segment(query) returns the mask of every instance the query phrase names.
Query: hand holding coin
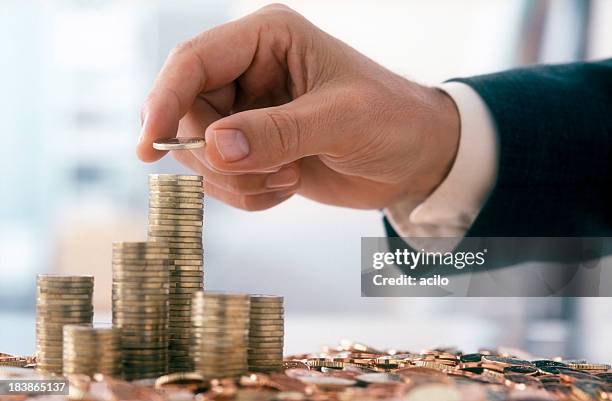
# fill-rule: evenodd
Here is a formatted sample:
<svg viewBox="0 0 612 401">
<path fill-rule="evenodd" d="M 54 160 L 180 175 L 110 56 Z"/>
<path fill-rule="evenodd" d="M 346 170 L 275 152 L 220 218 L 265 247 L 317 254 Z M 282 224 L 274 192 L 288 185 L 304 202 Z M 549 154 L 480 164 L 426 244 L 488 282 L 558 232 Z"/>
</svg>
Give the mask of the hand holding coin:
<svg viewBox="0 0 612 401">
<path fill-rule="evenodd" d="M 188 149 L 171 155 L 204 178 L 204 192 L 229 204 L 247 210 L 267 209 L 288 199 L 296 193 L 322 203 L 364 209 L 380 209 L 407 198 L 418 201 L 425 199 L 440 183 L 447 174 L 455 158 L 459 136 L 459 117 L 452 99 L 439 90 L 419 85 L 389 71 L 320 29 L 286 6 L 271 5 L 243 18 L 209 30 L 177 46 L 170 54 L 147 98 L 142 111 L 142 132 L 138 147 L 139 158 L 149 162 L 159 159 L 167 150 Z M 204 126 L 206 146 L 195 148 L 181 141 L 201 135 Z M 175 135 L 177 143 L 162 143 Z"/>
</svg>

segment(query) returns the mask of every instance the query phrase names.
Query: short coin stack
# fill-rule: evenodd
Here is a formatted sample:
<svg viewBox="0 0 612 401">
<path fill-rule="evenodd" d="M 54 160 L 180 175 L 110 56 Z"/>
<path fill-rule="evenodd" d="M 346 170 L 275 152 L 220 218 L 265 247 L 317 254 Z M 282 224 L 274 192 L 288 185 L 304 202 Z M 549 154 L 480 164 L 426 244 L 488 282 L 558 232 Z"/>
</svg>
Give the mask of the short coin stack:
<svg viewBox="0 0 612 401">
<path fill-rule="evenodd" d="M 93 309 L 92 300 L 94 280 L 93 276 L 68 276 L 44 274 L 39 274 L 37 278 L 37 303 L 36 344 L 37 367 L 41 370 L 61 375 L 63 368 L 63 325 L 68 324 L 91 324 L 93 317 Z"/>
<path fill-rule="evenodd" d="M 203 205 L 202 176 L 189 175 L 151 174 L 149 178 L 149 218 L 148 237 L 150 241 L 162 241 L 169 245 L 171 266 L 170 281 L 169 359 L 169 368 L 171 372 L 192 370 L 193 366 L 189 353 L 190 306 L 193 293 L 203 288 L 203 254 L 202 243 Z"/>
<path fill-rule="evenodd" d="M 248 368 L 247 361 L 247 355 L 250 301 L 248 294 L 235 294 L 199 291 L 194 296 L 192 303 L 192 344 L 191 352 L 195 366 L 195 370 L 199 372 L 207 379 L 230 377 L 236 377 L 246 372 Z"/>
<path fill-rule="evenodd" d="M 114 377 L 121 377 L 122 367 L 122 362 L 120 344 L 120 329 L 116 328 L 95 328 L 90 325 L 65 325 L 63 331 L 63 374 L 84 374 L 91 376 L 96 373 L 100 373 Z"/>
<path fill-rule="evenodd" d="M 270 295 L 250 295 L 250 319 L 249 338 L 248 359 L 249 371 L 262 372 L 280 371 L 283 361 L 284 329 L 284 316 L 283 297 Z"/>
<path fill-rule="evenodd" d="M 123 358 L 123 375 L 126 380 L 156 377 L 167 372 L 168 356 L 169 276 L 168 247 L 162 243 L 148 242 L 115 242 L 113 246 L 113 272 L 112 303 L 113 325 L 121 329 L 121 351 Z"/>
</svg>

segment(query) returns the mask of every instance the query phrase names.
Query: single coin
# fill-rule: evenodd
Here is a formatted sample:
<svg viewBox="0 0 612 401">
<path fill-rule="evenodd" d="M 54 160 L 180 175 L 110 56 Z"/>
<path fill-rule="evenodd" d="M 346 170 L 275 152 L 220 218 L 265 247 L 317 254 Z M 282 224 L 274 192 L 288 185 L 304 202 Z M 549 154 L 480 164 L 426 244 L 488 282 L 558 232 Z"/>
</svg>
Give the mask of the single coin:
<svg viewBox="0 0 612 401">
<path fill-rule="evenodd" d="M 130 253 L 125 252 L 121 253 L 117 252 L 113 252 L 111 259 L 112 262 L 126 265 L 144 263 L 146 263 L 152 266 L 161 265 L 168 265 L 170 252 L 166 252 L 135 253 L 130 252 Z"/>
<path fill-rule="evenodd" d="M 125 323 L 125 325 L 129 325 L 130 327 L 134 327 L 138 325 L 148 326 L 151 325 L 158 325 L 163 327 L 167 327 L 167 320 L 164 318 L 163 320 L 159 318 L 152 318 L 146 317 L 148 318 L 141 317 L 137 319 L 130 317 L 113 317 L 112 321 L 115 326 L 119 327 L 123 327 Z"/>
<path fill-rule="evenodd" d="M 170 201 L 165 201 L 149 200 L 149 206 L 153 208 L 161 208 L 176 209 L 180 210 L 189 209 L 194 209 L 198 211 L 202 211 L 203 203 L 198 203 L 194 201 L 186 201 L 182 202 Z"/>
<path fill-rule="evenodd" d="M 114 301 L 120 301 L 124 302 L 135 301 L 142 301 L 143 303 L 152 302 L 161 302 L 167 304 L 169 295 L 157 292 L 151 294 L 131 293 L 133 292 L 123 293 L 119 293 L 113 292 L 112 299 Z"/>
<path fill-rule="evenodd" d="M 402 379 L 401 375 L 390 373 L 366 373 L 356 377 L 356 380 L 363 383 L 372 384 L 388 383 L 397 382 L 401 381 Z"/>
<path fill-rule="evenodd" d="M 112 243 L 113 250 L 134 251 L 141 251 L 145 252 L 151 250 L 162 250 L 167 247 L 162 244 L 149 242 L 150 241 L 132 242 L 125 242 L 117 241 Z"/>
<path fill-rule="evenodd" d="M 172 238 L 176 241 L 177 240 L 183 241 L 186 240 L 196 242 L 202 242 L 202 232 L 186 231 L 163 231 L 150 229 L 148 232 L 148 236 L 160 238 L 163 237 L 168 238 Z"/>
<path fill-rule="evenodd" d="M 173 270 L 171 271 L 170 272 L 170 279 L 173 280 L 179 279 L 187 277 L 194 277 L 203 278 L 205 273 L 201 270 Z"/>
<path fill-rule="evenodd" d="M 207 299 L 222 300 L 241 300 L 249 304 L 249 294 L 213 291 L 200 291 L 197 295 L 198 298 L 204 299 L 209 300 Z"/>
<path fill-rule="evenodd" d="M 145 314 L 145 313 L 149 314 L 156 313 L 154 314 L 164 315 L 168 313 L 167 304 L 156 305 L 154 304 L 136 304 L 132 303 L 128 304 L 120 301 L 113 302 L 113 307 L 117 310 L 118 316 L 120 313 L 141 314 L 139 313 Z"/>
<path fill-rule="evenodd" d="M 84 295 L 82 294 L 91 295 L 93 292 L 93 286 L 81 287 L 72 286 L 72 287 L 57 286 L 47 285 L 39 285 L 37 288 L 37 296 L 43 297 L 54 298 L 61 298 L 60 295 Z"/>
<path fill-rule="evenodd" d="M 282 319 L 260 319 L 254 318 L 250 315 L 250 327 L 256 328 L 260 325 L 277 325 L 284 326 L 284 320 Z"/>
<path fill-rule="evenodd" d="M 37 298 L 37 308 L 43 310 L 49 309 L 54 310 L 81 310 L 91 308 L 93 308 L 91 298 L 87 299 L 43 299 Z"/>
<path fill-rule="evenodd" d="M 118 269 L 113 272 L 113 279 L 118 280 L 132 280 L 155 281 L 169 281 L 171 276 L 169 270 L 151 270 L 129 271 L 122 271 Z"/>
<path fill-rule="evenodd" d="M 146 260 L 153 259 L 162 261 L 167 258 L 170 253 L 169 249 L 166 251 L 160 251 L 142 252 L 144 253 L 136 252 L 120 252 L 114 251 L 112 258 L 114 260 L 123 260 L 127 261 L 136 260 Z"/>
<path fill-rule="evenodd" d="M 39 326 L 46 325 L 61 325 L 73 323 L 77 324 L 80 323 L 91 323 L 93 315 L 93 312 L 85 314 L 72 316 L 56 316 L 38 315 L 36 321 Z"/>
<path fill-rule="evenodd" d="M 177 246 L 179 244 L 186 243 L 190 243 L 198 246 L 192 246 L 195 248 L 202 248 L 202 237 L 200 236 L 193 237 L 181 236 L 169 235 L 165 236 L 155 235 L 149 233 L 149 238 L 154 238 L 158 240 L 162 240 L 167 241 L 173 246 Z"/>
<path fill-rule="evenodd" d="M 166 195 L 168 196 L 149 196 L 149 203 L 155 202 L 159 203 L 182 204 L 186 203 L 187 204 L 196 204 L 202 206 L 204 202 L 202 197 L 188 197 L 172 196 Z"/>
<path fill-rule="evenodd" d="M 263 314 L 268 313 L 283 313 L 284 311 L 284 307 L 282 306 L 272 305 L 268 304 L 264 305 L 260 304 L 252 304 L 251 302 L 250 307 L 251 311 L 255 313 Z"/>
<path fill-rule="evenodd" d="M 153 181 L 149 181 L 149 191 L 155 193 L 160 192 L 164 192 L 171 191 L 169 192 L 192 193 L 197 193 L 204 194 L 203 190 L 202 183 L 197 181 L 191 182 L 188 181 L 181 184 L 177 184 L 173 182 Z M 187 183 L 192 185 L 183 185 Z"/>
<path fill-rule="evenodd" d="M 175 265 L 173 270 L 171 270 L 171 273 L 176 272 L 190 272 L 194 274 L 197 272 L 202 273 L 203 273 L 203 264 L 201 265 L 182 265 L 180 264 L 181 260 L 175 260 Z"/>
<path fill-rule="evenodd" d="M 282 359 L 283 355 L 283 354 L 282 350 L 274 350 L 263 349 L 259 350 L 249 350 L 248 352 L 249 358 L 254 359 Z"/>
<path fill-rule="evenodd" d="M 192 299 L 192 306 L 194 313 L 194 317 L 199 317 L 204 318 L 208 317 L 219 318 L 234 318 L 243 320 L 248 327 L 249 317 L 248 309 L 239 306 L 207 305 L 200 305 L 196 299 Z"/>
<path fill-rule="evenodd" d="M 203 287 L 203 283 L 201 279 L 195 278 L 195 280 L 190 280 L 186 278 L 182 279 L 184 280 L 177 280 L 172 283 L 173 288 L 191 288 L 200 289 Z"/>
<path fill-rule="evenodd" d="M 202 230 L 202 226 L 177 225 L 175 224 L 165 225 L 161 225 L 150 222 L 148 227 L 150 232 L 176 232 L 174 231 L 199 233 L 201 236 Z"/>
<path fill-rule="evenodd" d="M 238 367 L 247 365 L 247 360 L 246 355 L 236 357 L 218 354 L 203 355 L 199 353 L 195 353 L 193 356 L 194 362 L 200 363 L 208 365 L 217 365 L 225 367 L 228 366 L 234 366 Z"/>
<path fill-rule="evenodd" d="M 70 319 L 74 318 L 78 319 L 89 318 L 93 316 L 93 309 L 84 310 L 62 311 L 56 311 L 46 310 L 39 313 L 40 318 L 50 320 L 57 319 L 61 321 L 65 321 L 65 319 Z"/>
<path fill-rule="evenodd" d="M 168 281 L 156 283 L 149 283 L 127 282 L 120 282 L 114 281 L 112 284 L 112 288 L 115 292 L 120 291 L 130 291 L 139 292 L 143 294 L 151 293 L 155 294 L 158 291 L 168 293 L 169 287 L 169 283 Z"/>
<path fill-rule="evenodd" d="M 202 221 L 204 212 L 200 204 L 200 207 L 195 209 L 182 209 L 174 207 L 169 207 L 163 206 L 157 207 L 151 206 L 149 209 L 149 216 L 160 215 L 170 215 L 189 216 L 192 218 L 196 217 Z"/>
<path fill-rule="evenodd" d="M 284 342 L 281 338 L 281 340 L 277 340 L 263 341 L 256 342 L 251 339 L 250 339 L 248 348 L 251 350 L 257 350 L 282 349 L 284 346 Z"/>
<path fill-rule="evenodd" d="M 535 366 L 531 362 L 524 360 L 515 358 L 503 357 L 491 355 L 485 355 L 482 357 L 482 361 L 485 362 L 495 363 L 503 365 L 516 365 L 531 366 Z"/>
<path fill-rule="evenodd" d="M 87 305 L 87 304 L 91 305 L 93 293 L 89 292 L 90 293 L 74 293 L 64 294 L 64 296 L 57 296 L 46 293 L 38 293 L 36 298 L 37 300 L 37 304 L 60 305 Z"/>
<path fill-rule="evenodd" d="M 123 283 L 156 284 L 165 283 L 169 284 L 173 281 L 169 279 L 168 274 L 164 275 L 166 276 L 162 275 L 156 277 L 146 276 L 139 276 L 123 275 L 113 274 L 113 282 L 118 283 Z"/>
<path fill-rule="evenodd" d="M 131 332 L 125 331 L 121 336 L 121 342 L 123 348 L 124 342 L 135 341 L 141 341 L 145 342 L 152 341 L 166 341 L 170 338 L 168 338 L 167 330 L 159 329 L 161 330 L 153 331 L 139 332 L 135 331 Z"/>
<path fill-rule="evenodd" d="M 193 191 L 194 190 L 186 191 L 183 190 L 179 187 L 171 188 L 167 187 L 164 189 L 157 189 L 149 188 L 149 199 L 159 199 L 160 197 L 183 198 L 189 198 L 204 199 L 204 192 L 199 190 Z M 192 188 L 192 187 L 184 187 L 181 188 Z"/>
<path fill-rule="evenodd" d="M 280 323 L 282 324 L 250 324 L 250 330 L 255 331 L 253 332 L 260 331 L 264 332 L 269 331 L 276 331 L 283 330 L 284 328 L 284 324 Z"/>
<path fill-rule="evenodd" d="M 283 302 L 283 297 L 281 296 L 272 295 L 260 294 L 251 294 L 250 296 L 250 300 L 252 304 L 259 303 L 263 303 L 282 304 Z"/>
<path fill-rule="evenodd" d="M 202 224 L 203 220 L 203 215 L 193 214 L 176 214 L 168 213 L 164 214 L 160 213 L 152 213 L 150 212 L 148 216 L 149 222 L 156 221 L 169 221 L 175 224 Z"/>
<path fill-rule="evenodd" d="M 166 174 L 149 174 L 149 180 L 168 181 L 202 181 L 203 177 L 199 175 L 188 175 Z"/>
<path fill-rule="evenodd" d="M 258 358 L 253 358 L 249 357 L 247 360 L 249 365 L 256 365 L 261 366 L 272 365 L 276 365 L 281 361 L 277 360 L 273 360 Z"/>
<path fill-rule="evenodd" d="M 151 218 L 150 216 L 148 222 L 149 226 L 160 226 L 183 227 L 187 227 L 194 228 L 203 226 L 203 222 L 200 220 L 182 220 L 178 219 L 156 218 Z"/>
<path fill-rule="evenodd" d="M 155 358 L 166 359 L 167 347 L 161 347 L 157 349 L 148 349 L 134 348 L 130 348 L 124 347 L 122 351 L 123 356 L 135 360 L 146 360 L 150 359 L 154 360 Z"/>
<path fill-rule="evenodd" d="M 71 275 L 49 274 L 37 274 L 37 281 L 56 282 L 69 282 L 73 283 L 78 282 L 89 282 L 93 283 L 94 277 L 91 275 Z"/>
<path fill-rule="evenodd" d="M 194 242 L 185 242 L 173 240 L 169 242 L 173 254 L 174 253 L 188 253 L 194 251 L 203 251 L 203 246 L 202 241 Z M 157 240 L 159 239 L 151 238 L 153 240 Z"/>
</svg>

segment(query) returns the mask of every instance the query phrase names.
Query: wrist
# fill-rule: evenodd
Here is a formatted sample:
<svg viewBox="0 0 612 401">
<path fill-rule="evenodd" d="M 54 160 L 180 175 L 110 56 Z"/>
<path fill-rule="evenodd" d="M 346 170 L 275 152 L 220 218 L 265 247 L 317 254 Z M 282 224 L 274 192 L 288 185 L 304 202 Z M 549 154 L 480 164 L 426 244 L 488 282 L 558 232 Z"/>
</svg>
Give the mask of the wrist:
<svg viewBox="0 0 612 401">
<path fill-rule="evenodd" d="M 420 98 L 423 104 L 423 114 L 421 118 L 421 134 L 423 138 L 423 164 L 420 170 L 420 189 L 417 199 L 422 201 L 429 197 L 438 186 L 444 181 L 454 164 L 458 149 L 460 136 L 460 118 L 456 104 L 450 96 L 440 89 L 421 86 L 422 94 Z"/>
</svg>

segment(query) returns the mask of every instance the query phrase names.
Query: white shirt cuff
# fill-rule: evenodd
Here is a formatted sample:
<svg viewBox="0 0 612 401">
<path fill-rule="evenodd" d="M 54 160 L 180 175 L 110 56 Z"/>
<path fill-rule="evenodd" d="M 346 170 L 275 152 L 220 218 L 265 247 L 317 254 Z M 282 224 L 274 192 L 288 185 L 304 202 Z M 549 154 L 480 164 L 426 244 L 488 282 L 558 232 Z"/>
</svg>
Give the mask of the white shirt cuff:
<svg viewBox="0 0 612 401">
<path fill-rule="evenodd" d="M 468 85 L 456 82 L 448 82 L 437 86 L 453 99 L 457 107 L 461 123 L 459 146 L 454 163 L 447 177 L 424 202 L 417 204 L 407 199 L 385 209 L 384 212 L 392 226 L 402 238 L 429 237 L 455 237 L 461 239 L 476 219 L 495 183 L 497 172 L 498 151 L 496 127 L 489 109 L 477 93 Z"/>
</svg>

